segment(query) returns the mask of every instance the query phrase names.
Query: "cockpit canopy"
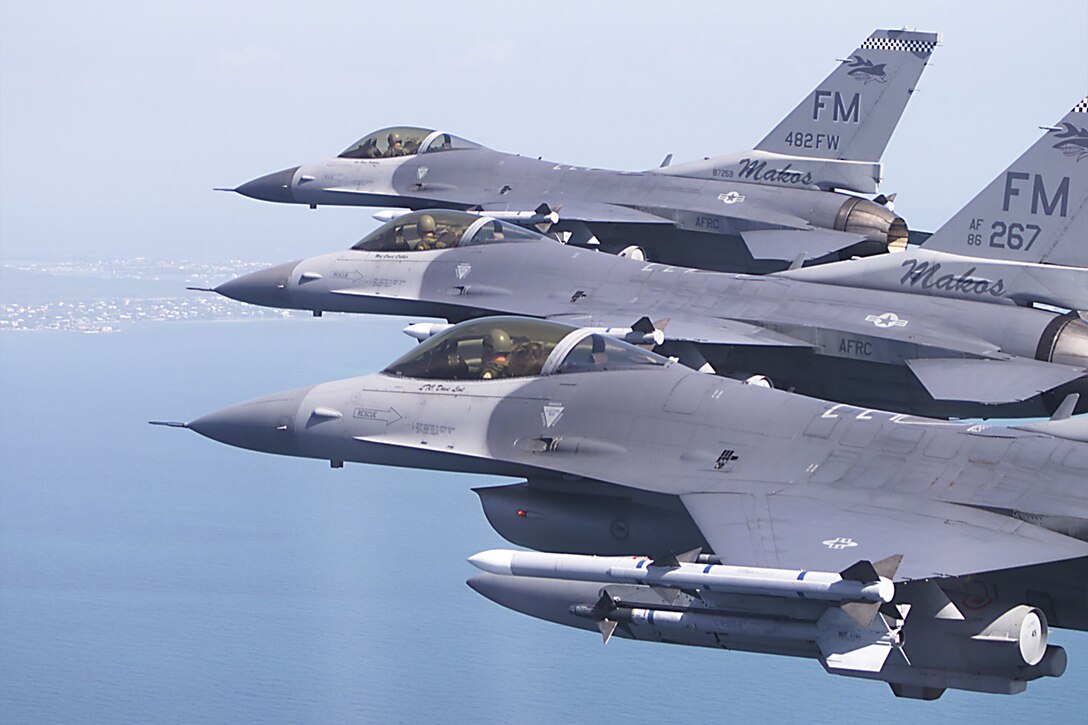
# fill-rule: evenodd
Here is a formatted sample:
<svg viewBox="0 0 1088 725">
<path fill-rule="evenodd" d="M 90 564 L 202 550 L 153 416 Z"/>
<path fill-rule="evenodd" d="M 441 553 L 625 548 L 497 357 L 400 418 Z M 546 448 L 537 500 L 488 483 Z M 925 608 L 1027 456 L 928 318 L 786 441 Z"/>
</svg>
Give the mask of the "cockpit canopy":
<svg viewBox="0 0 1088 725">
<path fill-rule="evenodd" d="M 354 158 L 373 159 L 397 157 L 457 149 L 481 148 L 477 144 L 447 133 L 422 128 L 405 126 L 386 128 L 372 133 L 364 137 L 339 154 L 339 158 Z"/>
<path fill-rule="evenodd" d="M 351 248 L 364 251 L 402 252 L 435 250 L 464 246 L 511 242 L 541 241 L 542 236 L 513 224 L 470 213 L 446 210 L 427 210 L 409 213 L 388 222 L 359 241 Z"/>
<path fill-rule="evenodd" d="M 667 360 L 660 356 L 590 329 L 578 328 L 555 322 L 519 317 L 495 317 L 464 322 L 428 339 L 384 370 L 388 375 L 435 380 L 482 380 L 610 370 L 648 369 L 665 365 Z"/>
</svg>

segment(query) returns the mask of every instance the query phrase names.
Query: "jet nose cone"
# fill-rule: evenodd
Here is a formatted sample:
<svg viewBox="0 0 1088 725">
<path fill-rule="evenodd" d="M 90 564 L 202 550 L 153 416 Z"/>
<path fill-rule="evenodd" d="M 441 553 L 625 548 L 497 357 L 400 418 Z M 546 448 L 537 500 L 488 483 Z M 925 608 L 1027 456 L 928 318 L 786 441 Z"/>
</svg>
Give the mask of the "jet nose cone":
<svg viewBox="0 0 1088 725">
<path fill-rule="evenodd" d="M 238 277 L 221 284 L 213 290 L 217 293 L 232 299 L 252 304 L 281 308 L 290 307 L 287 286 L 290 277 L 299 261 L 292 261 Z"/>
<path fill-rule="evenodd" d="M 263 176 L 245 183 L 235 189 L 236 192 L 251 198 L 273 202 L 294 203 L 295 199 L 291 187 L 292 180 L 299 167 L 296 166 Z"/>
<path fill-rule="evenodd" d="M 311 386 L 253 400 L 228 407 L 201 417 L 187 424 L 187 427 L 209 438 L 233 446 L 271 453 L 292 454 L 295 450 L 295 418 L 302 400 L 312 388 Z"/>
</svg>

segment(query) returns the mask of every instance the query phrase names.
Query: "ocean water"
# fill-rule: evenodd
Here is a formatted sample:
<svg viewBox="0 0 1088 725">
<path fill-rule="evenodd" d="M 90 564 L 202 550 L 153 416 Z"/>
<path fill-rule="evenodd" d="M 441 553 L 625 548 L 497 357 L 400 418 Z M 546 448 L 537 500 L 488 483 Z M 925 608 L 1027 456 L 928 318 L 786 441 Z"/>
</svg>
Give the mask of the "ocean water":
<svg viewBox="0 0 1088 725">
<path fill-rule="evenodd" d="M 1088 683 L 1088 634 L 1056 630 L 1051 640 L 1068 648 L 1070 664 L 1065 677 L 1032 682 L 1026 694 L 1004 697 L 950 691 L 934 704 L 896 700 L 885 685 L 828 676 L 812 661 L 614 640 L 604 647 L 596 634 L 570 630 L 508 611 L 475 594 L 463 582 L 476 571 L 464 559 L 476 551 L 506 545 L 486 523 L 471 487 L 503 479 L 351 465 L 336 471 L 317 461 L 291 459 L 229 448 L 188 431 L 148 426 L 148 419 L 188 420 L 224 405 L 283 389 L 377 370 L 415 343 L 399 332 L 406 320 L 325 317 L 266 321 L 143 323 L 106 336 L 51 332 L 0 334 L 0 720 L 13 723 L 138 722 L 217 723 L 251 722 L 506 723 L 792 720 L 831 724 L 864 717 L 885 723 L 1083 720 Z"/>
</svg>

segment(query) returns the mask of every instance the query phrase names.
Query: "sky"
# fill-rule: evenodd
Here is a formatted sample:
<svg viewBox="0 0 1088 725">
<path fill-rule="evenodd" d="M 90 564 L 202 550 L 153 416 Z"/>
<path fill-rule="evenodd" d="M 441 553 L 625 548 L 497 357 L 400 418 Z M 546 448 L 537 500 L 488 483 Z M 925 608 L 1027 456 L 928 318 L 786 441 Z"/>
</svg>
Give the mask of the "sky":
<svg viewBox="0 0 1088 725">
<path fill-rule="evenodd" d="M 170 5 L 128 2 L 0 3 L 0 256 L 7 258 L 104 257 L 283 260 L 341 248 L 376 226 L 367 210 L 272 205 L 211 189 L 235 186 L 264 173 L 332 156 L 371 130 L 402 123 L 441 128 L 498 149 L 575 164 L 622 169 L 654 168 L 668 152 L 677 162 L 751 148 L 876 27 L 942 31 L 943 38 L 885 155 L 885 193 L 898 192 L 897 209 L 913 227 L 932 231 L 1036 139 L 1039 126 L 1057 121 L 1088 90 L 1088 3 L 1053 1 L 1037 12 L 1020 3 L 971 2 L 853 3 L 725 3 L 559 2 L 532 8 L 510 3 L 196 2 Z"/>
</svg>

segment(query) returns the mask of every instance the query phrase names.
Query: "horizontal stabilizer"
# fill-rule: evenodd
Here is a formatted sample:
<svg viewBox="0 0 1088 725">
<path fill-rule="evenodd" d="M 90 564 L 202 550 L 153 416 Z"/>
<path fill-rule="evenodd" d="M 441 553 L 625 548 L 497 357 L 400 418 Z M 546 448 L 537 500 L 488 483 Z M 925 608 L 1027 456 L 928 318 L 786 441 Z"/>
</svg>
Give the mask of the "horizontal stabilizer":
<svg viewBox="0 0 1088 725">
<path fill-rule="evenodd" d="M 795 260 L 799 255 L 803 255 L 808 259 L 813 259 L 854 246 L 859 243 L 867 241 L 867 237 L 863 235 L 823 229 L 801 230 L 758 230 L 741 232 L 741 237 L 755 259 L 782 259 Z"/>
<path fill-rule="evenodd" d="M 1022 401 L 1088 375 L 1084 369 L 1022 358 L 1005 360 L 945 358 L 926 358 L 906 361 L 909 369 L 935 400 L 976 401 L 985 404 L 996 404 Z"/>
</svg>

